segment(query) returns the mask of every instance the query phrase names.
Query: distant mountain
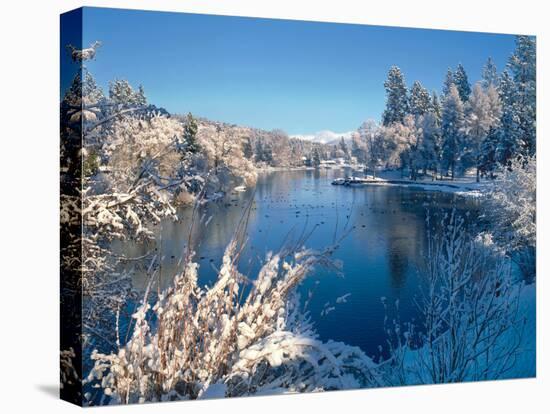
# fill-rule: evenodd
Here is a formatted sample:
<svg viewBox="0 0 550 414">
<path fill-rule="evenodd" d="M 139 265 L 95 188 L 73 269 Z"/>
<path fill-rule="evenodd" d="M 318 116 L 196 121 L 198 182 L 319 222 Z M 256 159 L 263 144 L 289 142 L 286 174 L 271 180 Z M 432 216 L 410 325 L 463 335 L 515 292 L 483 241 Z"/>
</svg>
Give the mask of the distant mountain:
<svg viewBox="0 0 550 414">
<path fill-rule="evenodd" d="M 310 135 L 291 135 L 290 137 L 323 144 L 335 144 L 339 142 L 342 136 L 347 142 L 351 137 L 353 131 L 349 131 L 340 133 L 328 130 L 323 130 Z"/>
</svg>

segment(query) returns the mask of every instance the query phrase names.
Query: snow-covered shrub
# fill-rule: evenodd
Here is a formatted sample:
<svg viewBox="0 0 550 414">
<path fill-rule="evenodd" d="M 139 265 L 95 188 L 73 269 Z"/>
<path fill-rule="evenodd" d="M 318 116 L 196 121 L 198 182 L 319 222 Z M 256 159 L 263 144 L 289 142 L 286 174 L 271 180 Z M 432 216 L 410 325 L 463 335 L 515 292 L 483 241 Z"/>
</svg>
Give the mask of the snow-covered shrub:
<svg viewBox="0 0 550 414">
<path fill-rule="evenodd" d="M 535 272 L 536 226 L 536 157 L 515 159 L 509 167 L 503 168 L 490 194 L 488 213 L 494 223 L 493 233 L 497 242 L 508 251 L 526 276 L 533 276 Z"/>
<path fill-rule="evenodd" d="M 510 261 L 504 255 L 494 256 L 493 251 L 486 249 L 477 241 L 472 239 L 464 229 L 464 221 L 454 213 L 442 221 L 439 233 L 430 237 L 429 241 L 423 287 L 418 302 L 421 322 L 416 327 L 413 323 L 403 324 L 396 322 L 388 329 L 391 357 L 386 361 L 387 372 L 386 381 L 390 384 L 425 384 L 499 379 L 505 376 L 514 366 L 521 349 L 525 319 L 519 310 L 521 285 L 514 282 L 510 270 Z"/>
<path fill-rule="evenodd" d="M 296 392 L 354 388 L 379 385 L 374 364 L 360 349 L 331 341 L 324 343 L 317 338 L 308 316 L 301 307 L 296 288 L 316 265 L 333 266 L 330 256 L 333 249 L 320 252 L 305 249 L 279 254 L 270 254 L 251 286 L 246 286 L 247 278 L 238 271 L 237 266 L 242 246 L 236 238 L 227 247 L 217 280 L 213 286 L 202 288 L 197 284 L 198 266 L 188 255 L 181 273 L 175 277 L 172 287 L 161 293 L 158 302 L 151 307 L 146 293 L 141 306 L 133 316 L 135 323 L 131 339 L 115 353 L 105 354 L 94 352 L 92 356 L 95 364 L 88 377 L 87 382 L 100 389 L 115 402 L 130 403 L 179 399 L 190 399 L 267 393 Z"/>
<path fill-rule="evenodd" d="M 213 172 L 212 177 L 217 176 L 223 176 L 224 171 L 229 172 L 228 176 L 240 181 L 230 184 L 232 187 L 243 184 L 250 186 L 255 184 L 257 177 L 257 173 L 252 159 L 246 158 L 243 152 L 243 144 L 245 140 L 247 131 L 244 128 L 222 124 L 203 123 L 199 124 L 197 136 L 206 167 L 208 170 Z M 226 188 L 224 178 L 218 185 L 218 190 L 222 190 Z"/>
</svg>

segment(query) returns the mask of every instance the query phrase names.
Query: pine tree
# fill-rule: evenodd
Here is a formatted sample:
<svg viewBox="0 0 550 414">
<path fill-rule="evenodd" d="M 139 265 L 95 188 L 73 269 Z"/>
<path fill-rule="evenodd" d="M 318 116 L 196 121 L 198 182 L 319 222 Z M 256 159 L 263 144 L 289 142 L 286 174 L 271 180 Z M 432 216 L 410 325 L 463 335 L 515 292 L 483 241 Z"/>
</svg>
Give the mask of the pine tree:
<svg viewBox="0 0 550 414">
<path fill-rule="evenodd" d="M 515 88 L 516 113 L 518 118 L 518 122 L 519 134 L 521 141 L 519 149 L 523 155 L 532 156 L 536 153 L 536 42 L 534 37 L 526 36 L 517 36 L 516 41 L 516 48 L 509 62 L 509 68 L 513 77 Z"/>
<path fill-rule="evenodd" d="M 491 128 L 495 126 L 499 119 L 500 113 L 499 102 L 491 102 L 489 95 L 483 88 L 481 83 L 477 83 L 474 87 L 469 99 L 466 112 L 465 125 L 465 134 L 466 138 L 465 147 L 462 157 L 462 162 L 466 164 L 469 163 L 475 165 L 476 169 L 476 179 L 479 183 L 480 173 L 480 161 L 482 157 L 481 150 L 482 144 L 486 138 Z M 494 90 L 494 87 L 490 84 L 489 88 Z"/>
<path fill-rule="evenodd" d="M 271 165 L 273 162 L 273 151 L 272 147 L 270 143 L 265 143 L 265 145 L 263 147 L 263 153 L 262 160 L 268 164 Z"/>
<path fill-rule="evenodd" d="M 349 153 L 348 147 L 343 136 L 342 136 L 339 143 L 339 147 L 342 152 L 343 152 L 345 158 L 348 159 L 350 154 Z"/>
<path fill-rule="evenodd" d="M 127 105 L 133 102 L 134 91 L 128 81 L 124 80 L 117 80 L 119 79 L 109 82 L 109 98 L 113 103 L 118 104 Z"/>
<path fill-rule="evenodd" d="M 484 90 L 488 90 L 490 86 L 498 87 L 498 75 L 497 68 L 494 62 L 490 56 L 483 68 L 482 73 L 482 85 Z"/>
<path fill-rule="evenodd" d="M 460 99 L 461 97 L 462 102 L 466 102 L 469 98 L 471 91 L 471 89 L 465 69 L 462 64 L 459 64 L 454 74 L 454 82 L 456 86 L 459 93 Z"/>
<path fill-rule="evenodd" d="M 109 98 L 111 101 L 113 103 L 121 105 L 134 105 L 141 106 L 146 104 L 146 98 L 144 89 L 142 85 L 139 86 L 138 91 L 134 91 L 134 90 L 131 86 L 127 80 L 116 80 L 109 82 Z"/>
<path fill-rule="evenodd" d="M 507 164 L 514 154 L 518 152 L 520 145 L 520 136 L 519 118 L 516 100 L 516 88 L 515 83 L 508 71 L 504 71 L 501 77 L 499 88 L 500 100 L 502 104 L 502 113 L 500 121 L 500 127 L 498 133 L 498 143 L 496 149 L 496 159 L 502 164 Z"/>
<path fill-rule="evenodd" d="M 320 157 L 319 150 L 316 146 L 313 150 L 312 157 L 311 156 L 312 162 L 311 160 L 313 166 L 317 168 L 320 164 L 321 160 Z"/>
<path fill-rule="evenodd" d="M 408 112 L 408 108 L 407 89 L 402 72 L 397 66 L 392 66 L 389 71 L 387 80 L 385 81 L 384 86 L 386 90 L 386 108 L 383 114 L 383 125 L 386 126 L 396 123 L 402 123 Z"/>
<path fill-rule="evenodd" d="M 451 87 L 451 86 L 455 84 L 455 77 L 453 72 L 450 67 L 449 69 L 448 67 L 444 81 L 443 86 L 442 92 L 444 97 L 445 97 L 449 94 Z"/>
<path fill-rule="evenodd" d="M 140 84 L 138 88 L 138 90 L 135 94 L 134 98 L 135 104 L 142 106 L 146 105 L 147 104 L 147 100 L 144 89 L 143 85 Z"/>
<path fill-rule="evenodd" d="M 198 131 L 198 126 L 196 121 L 190 112 L 188 113 L 183 130 L 183 136 L 185 144 L 185 150 L 189 153 L 194 154 L 198 152 L 200 148 L 197 142 L 196 136 Z"/>
<path fill-rule="evenodd" d="M 483 141 L 481 145 L 480 155 L 478 163 L 480 173 L 484 175 L 489 175 L 490 178 L 493 178 L 493 174 L 497 167 L 498 162 L 497 155 L 497 149 L 500 135 L 499 126 L 491 127 L 487 135 Z"/>
<path fill-rule="evenodd" d="M 361 141 L 365 143 L 365 160 L 366 166 L 365 171 L 371 170 L 373 177 L 376 177 L 376 169 L 379 162 L 384 158 L 383 149 L 383 141 L 379 126 L 374 120 L 369 120 L 362 123 L 358 130 L 358 133 Z"/>
<path fill-rule="evenodd" d="M 442 135 L 442 160 L 446 169 L 451 169 L 451 178 L 454 179 L 457 161 L 459 161 L 463 143 L 464 106 L 462 102 L 456 85 L 451 85 L 448 95 L 445 98 L 443 104 L 441 133 Z"/>
<path fill-rule="evenodd" d="M 252 143 L 250 137 L 247 137 L 244 141 L 242 146 L 243 154 L 245 158 L 251 160 L 254 156 L 254 149 L 253 151 Z"/>
<path fill-rule="evenodd" d="M 430 111 L 421 117 L 420 124 L 421 138 L 419 148 L 419 152 L 425 175 L 428 169 L 434 171 L 434 176 L 436 175 L 439 162 L 440 136 L 440 123 L 436 115 L 433 111 Z"/>
<path fill-rule="evenodd" d="M 82 69 L 82 77 L 80 72 L 74 77 L 70 87 L 65 94 L 62 102 L 75 106 L 84 106 L 97 104 L 105 98 L 103 92 L 96 82 L 93 76 L 86 69 Z"/>
<path fill-rule="evenodd" d="M 366 149 L 366 143 L 361 138 L 359 133 L 356 132 L 352 134 L 351 141 L 351 156 L 355 157 L 358 163 L 362 163 L 366 162 L 366 156 L 367 158 Z"/>
<path fill-rule="evenodd" d="M 255 162 L 258 163 L 264 161 L 264 150 L 262 142 L 262 139 L 258 139 L 256 140 L 255 151 Z"/>
<path fill-rule="evenodd" d="M 423 115 L 429 111 L 431 106 L 430 97 L 428 90 L 423 87 L 419 81 L 415 81 L 412 87 L 410 92 L 409 105 L 409 112 L 417 118 Z"/>
<path fill-rule="evenodd" d="M 442 109 L 441 105 L 437 92 L 433 91 L 431 101 L 430 107 L 430 111 L 433 112 L 439 122 L 441 121 Z"/>
</svg>

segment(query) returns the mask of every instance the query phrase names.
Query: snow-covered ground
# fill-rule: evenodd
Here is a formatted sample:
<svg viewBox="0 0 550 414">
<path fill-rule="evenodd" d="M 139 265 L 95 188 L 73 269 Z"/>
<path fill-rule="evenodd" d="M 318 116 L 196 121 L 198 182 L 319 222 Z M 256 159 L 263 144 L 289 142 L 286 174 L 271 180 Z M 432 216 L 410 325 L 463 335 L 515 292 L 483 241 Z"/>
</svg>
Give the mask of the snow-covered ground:
<svg viewBox="0 0 550 414">
<path fill-rule="evenodd" d="M 524 327 L 517 326 L 517 330 L 523 328 L 523 332 L 520 345 L 515 354 L 515 361 L 512 367 L 508 370 L 499 375 L 498 379 L 506 379 L 529 378 L 536 376 L 536 284 L 531 284 L 522 287 L 519 299 L 519 306 L 518 313 L 520 320 L 524 320 Z M 404 372 L 408 373 L 406 380 L 406 385 L 412 385 L 419 384 L 418 372 L 415 369 L 420 359 L 420 354 L 428 352 L 424 347 L 413 351 L 407 350 L 404 359 Z M 517 339 L 512 336 L 519 334 L 516 330 L 512 330 L 502 335 L 494 345 L 494 348 L 503 347 L 508 341 L 513 342 Z M 476 363 L 483 365 L 484 361 L 481 357 Z M 429 380 L 424 379 L 421 383 L 429 383 Z M 478 369 L 483 370 L 482 365 Z"/>
<path fill-rule="evenodd" d="M 410 186 L 429 191 L 436 191 L 452 193 L 474 197 L 478 197 L 489 191 L 492 185 L 491 181 L 483 179 L 478 183 L 475 176 L 467 175 L 463 177 L 458 177 L 453 180 L 448 179 L 440 180 L 436 180 L 429 177 L 417 179 L 416 181 L 410 179 L 406 176 L 402 177 L 400 171 L 395 170 L 383 171 L 377 173 L 375 178 L 370 174 L 364 178 L 369 178 L 369 183 L 364 185 L 381 185 L 404 186 Z"/>
</svg>

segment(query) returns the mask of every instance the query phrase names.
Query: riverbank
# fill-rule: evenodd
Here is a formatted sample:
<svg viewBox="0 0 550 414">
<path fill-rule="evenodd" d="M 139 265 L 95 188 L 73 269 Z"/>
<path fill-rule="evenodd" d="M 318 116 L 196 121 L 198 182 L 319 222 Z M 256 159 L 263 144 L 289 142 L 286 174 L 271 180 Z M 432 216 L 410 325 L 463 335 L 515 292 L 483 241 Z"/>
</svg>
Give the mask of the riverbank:
<svg viewBox="0 0 550 414">
<path fill-rule="evenodd" d="M 476 182 L 476 177 L 467 175 L 463 177 L 455 178 L 454 180 L 446 179 L 437 179 L 430 177 L 413 180 L 402 177 L 400 171 L 383 171 L 378 173 L 374 178 L 371 174 L 363 177 L 353 177 L 349 179 L 334 180 L 335 185 L 359 186 L 372 185 L 404 186 L 422 189 L 428 191 L 437 191 L 473 197 L 479 197 L 488 192 L 492 183 L 491 181 L 483 180 Z"/>
</svg>

